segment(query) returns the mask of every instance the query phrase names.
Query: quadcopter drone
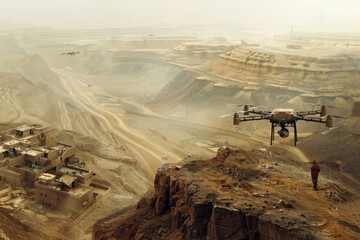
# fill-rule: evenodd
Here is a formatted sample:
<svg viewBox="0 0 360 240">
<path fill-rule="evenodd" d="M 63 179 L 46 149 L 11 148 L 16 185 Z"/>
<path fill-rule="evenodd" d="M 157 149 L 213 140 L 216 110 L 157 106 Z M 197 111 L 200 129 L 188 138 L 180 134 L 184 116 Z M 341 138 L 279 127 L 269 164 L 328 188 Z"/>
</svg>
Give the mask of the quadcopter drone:
<svg viewBox="0 0 360 240">
<path fill-rule="evenodd" d="M 285 109 L 277 108 L 272 111 L 267 111 L 257 110 L 255 106 L 251 105 L 237 105 L 240 106 L 245 106 L 243 111 L 236 112 L 233 114 L 233 124 L 237 130 L 239 125 L 239 123 L 245 121 L 266 120 L 270 120 L 271 126 L 271 135 L 270 144 L 271 146 L 274 139 L 274 131 L 275 127 L 280 127 L 280 130 L 277 132 L 281 138 L 286 138 L 289 136 L 289 132 L 288 127 L 294 127 L 294 144 L 296 147 L 297 139 L 297 121 L 300 120 L 320 123 L 324 123 L 327 128 L 331 129 L 333 121 L 332 120 L 333 117 L 338 118 L 343 118 L 339 116 L 332 116 L 327 114 L 326 106 L 322 104 L 320 110 L 307 111 L 303 111 L 297 112 L 292 109 Z M 230 116 L 229 114 L 221 116 L 222 117 Z M 243 112 L 242 116 L 238 115 Z M 256 115 L 249 115 L 254 114 Z"/>
<path fill-rule="evenodd" d="M 69 52 L 63 52 L 62 55 L 73 56 L 78 55 L 76 54 L 80 54 L 80 51 L 73 51 Z"/>
</svg>

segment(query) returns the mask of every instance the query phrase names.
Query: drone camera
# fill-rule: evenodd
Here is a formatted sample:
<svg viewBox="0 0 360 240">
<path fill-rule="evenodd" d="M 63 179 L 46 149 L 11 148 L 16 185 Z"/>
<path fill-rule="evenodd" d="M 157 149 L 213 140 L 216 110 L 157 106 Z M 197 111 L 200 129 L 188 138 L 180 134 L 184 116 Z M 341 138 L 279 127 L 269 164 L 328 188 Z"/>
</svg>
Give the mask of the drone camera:
<svg viewBox="0 0 360 240">
<path fill-rule="evenodd" d="M 288 129 L 284 128 L 280 130 L 279 129 L 278 133 L 281 138 L 287 138 L 289 136 L 289 132 Z"/>
</svg>

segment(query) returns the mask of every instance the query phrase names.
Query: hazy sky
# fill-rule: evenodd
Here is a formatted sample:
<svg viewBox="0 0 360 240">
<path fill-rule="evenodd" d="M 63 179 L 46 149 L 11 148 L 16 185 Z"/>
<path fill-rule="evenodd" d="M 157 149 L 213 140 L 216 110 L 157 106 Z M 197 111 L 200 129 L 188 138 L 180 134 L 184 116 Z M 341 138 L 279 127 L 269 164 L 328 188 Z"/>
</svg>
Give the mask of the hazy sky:
<svg viewBox="0 0 360 240">
<path fill-rule="evenodd" d="M 306 26 L 309 30 L 322 31 L 355 31 L 360 32 L 360 0 L 89 0 L 88 0 L 0 0 L 0 21 L 7 21 L 12 23 L 54 27 L 59 28 L 95 28 L 104 27 L 108 28 L 119 27 L 149 26 L 159 24 L 174 24 L 179 25 L 183 24 L 213 22 L 220 21 L 224 22 L 229 21 L 236 23 L 273 25 L 274 27 L 288 27 L 293 24 L 295 28 L 302 29 Z"/>
</svg>

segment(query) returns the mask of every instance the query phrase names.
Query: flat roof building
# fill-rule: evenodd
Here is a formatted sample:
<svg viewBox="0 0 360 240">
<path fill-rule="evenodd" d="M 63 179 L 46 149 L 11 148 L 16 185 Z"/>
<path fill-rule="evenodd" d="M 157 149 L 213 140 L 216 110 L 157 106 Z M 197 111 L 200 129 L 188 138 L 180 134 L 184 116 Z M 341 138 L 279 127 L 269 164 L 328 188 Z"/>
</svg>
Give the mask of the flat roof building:
<svg viewBox="0 0 360 240">
<path fill-rule="evenodd" d="M 93 182 L 93 171 L 80 166 L 80 165 L 75 159 L 76 147 L 57 142 L 57 138 L 56 131 L 51 127 L 39 125 L 23 125 L 0 134 L 0 181 L 5 181 L 16 187 L 26 187 L 35 189 L 34 197 L 36 201 L 47 206 L 67 213 L 71 216 L 79 216 L 86 209 L 97 199 L 99 199 L 99 191 L 103 191 L 107 192 L 109 188 L 101 186 Z"/>
<path fill-rule="evenodd" d="M 79 215 L 83 211 L 91 204 L 95 201 L 93 190 L 93 187 L 83 184 L 77 182 L 77 178 L 73 176 L 65 174 L 60 177 L 50 174 L 46 174 L 39 177 L 35 184 L 35 200 L 40 203 L 47 206 L 61 211 L 66 212 L 71 215 Z"/>
</svg>

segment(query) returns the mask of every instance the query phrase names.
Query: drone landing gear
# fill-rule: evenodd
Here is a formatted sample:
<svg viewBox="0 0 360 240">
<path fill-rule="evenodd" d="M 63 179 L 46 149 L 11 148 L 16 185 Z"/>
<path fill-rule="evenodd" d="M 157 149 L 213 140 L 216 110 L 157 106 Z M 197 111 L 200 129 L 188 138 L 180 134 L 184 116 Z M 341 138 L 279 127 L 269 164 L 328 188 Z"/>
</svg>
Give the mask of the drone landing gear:
<svg viewBox="0 0 360 240">
<path fill-rule="evenodd" d="M 297 130 L 296 123 L 295 121 L 293 125 L 294 129 L 294 146 L 296 146 L 297 140 Z"/>
<path fill-rule="evenodd" d="M 270 144 L 271 146 L 274 139 L 274 129 L 276 124 L 272 123 L 271 122 L 272 127 L 271 125 L 271 137 L 270 135 L 271 139 L 271 140 Z"/>
<path fill-rule="evenodd" d="M 292 123 L 288 123 L 290 124 L 283 123 L 277 124 L 279 123 L 271 123 L 271 135 L 270 144 L 271 146 L 274 140 L 274 128 L 279 125 L 280 125 L 281 129 L 281 131 L 279 131 L 279 135 L 284 138 L 288 136 L 289 134 L 288 130 L 284 127 L 293 127 L 294 129 L 294 145 L 295 147 L 298 140 L 297 135 L 297 131 L 296 122 Z M 283 133 L 284 133 L 284 130 L 286 134 L 282 135 L 280 134 Z"/>
</svg>

